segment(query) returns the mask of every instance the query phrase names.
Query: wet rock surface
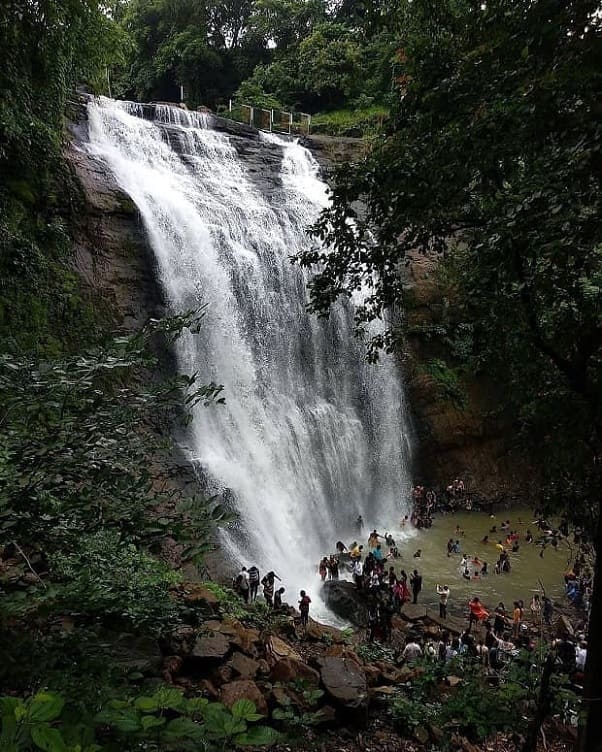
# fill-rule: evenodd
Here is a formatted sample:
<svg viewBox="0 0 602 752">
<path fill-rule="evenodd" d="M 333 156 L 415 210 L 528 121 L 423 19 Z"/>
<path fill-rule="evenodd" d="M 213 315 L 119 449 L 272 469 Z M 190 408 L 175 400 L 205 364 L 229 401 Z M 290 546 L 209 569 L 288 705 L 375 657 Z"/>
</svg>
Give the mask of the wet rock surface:
<svg viewBox="0 0 602 752">
<path fill-rule="evenodd" d="M 368 615 L 367 602 L 365 597 L 351 582 L 339 580 L 332 580 L 324 583 L 323 590 L 323 597 L 328 607 L 339 617 L 359 627 L 366 627 L 368 620 Z"/>
</svg>

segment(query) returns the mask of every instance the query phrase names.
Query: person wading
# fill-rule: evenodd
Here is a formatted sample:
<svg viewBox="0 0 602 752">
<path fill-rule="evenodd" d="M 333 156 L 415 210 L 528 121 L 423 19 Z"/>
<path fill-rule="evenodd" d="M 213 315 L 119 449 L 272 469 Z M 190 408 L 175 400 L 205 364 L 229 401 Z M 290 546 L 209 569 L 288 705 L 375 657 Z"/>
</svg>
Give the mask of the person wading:
<svg viewBox="0 0 602 752">
<path fill-rule="evenodd" d="M 422 577 L 416 568 L 410 578 L 410 583 L 413 595 L 413 603 L 417 605 L 418 596 L 422 588 Z"/>
<path fill-rule="evenodd" d="M 450 592 L 449 586 L 445 585 L 442 587 L 437 584 L 436 590 L 439 597 L 439 615 L 441 619 L 447 619 L 447 608 Z"/>
</svg>

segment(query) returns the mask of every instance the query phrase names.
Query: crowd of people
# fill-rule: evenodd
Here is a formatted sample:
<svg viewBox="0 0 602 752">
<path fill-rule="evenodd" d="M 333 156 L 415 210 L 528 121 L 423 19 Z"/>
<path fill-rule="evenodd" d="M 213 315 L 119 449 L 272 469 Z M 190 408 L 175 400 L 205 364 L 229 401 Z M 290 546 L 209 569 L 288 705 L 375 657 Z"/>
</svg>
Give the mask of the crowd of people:
<svg viewBox="0 0 602 752">
<path fill-rule="evenodd" d="M 262 588 L 262 594 L 267 607 L 272 612 L 285 611 L 289 609 L 288 604 L 284 603 L 282 596 L 286 592 L 284 587 L 275 588 L 275 580 L 281 582 L 281 578 L 273 571 L 268 571 L 262 579 L 259 570 L 255 564 L 248 568 L 243 566 L 233 581 L 233 587 L 247 605 L 255 602 L 257 598 L 260 584 Z M 308 625 L 311 599 L 304 589 L 299 592 L 298 608 L 300 615 L 300 624 L 305 630 Z"/>
<path fill-rule="evenodd" d="M 510 610 L 500 601 L 491 613 L 477 595 L 465 602 L 468 623 L 461 636 L 452 638 L 447 621 L 452 591 L 448 584 L 436 584 L 434 591 L 437 595 L 441 628 L 440 640 L 421 640 L 418 635 L 409 637 L 403 651 L 403 659 L 410 663 L 424 656 L 443 663 L 465 653 L 475 657 L 488 669 L 498 670 L 522 648 L 533 649 L 533 634 L 542 635 L 552 624 L 554 605 L 546 593 L 534 592 L 527 609 L 523 600 L 515 600 Z M 321 581 L 350 577 L 358 590 L 366 596 L 368 640 L 391 640 L 392 618 L 408 603 L 417 604 L 423 588 L 423 577 L 417 567 L 406 570 L 400 566 L 398 546 L 392 534 L 372 529 L 365 544 L 354 539 L 348 546 L 340 540 L 335 543 L 335 552 L 321 558 L 317 568 Z M 479 542 L 490 547 L 497 557 L 492 571 L 495 576 L 512 572 L 511 554 L 519 552 L 521 544 L 541 546 L 540 557 L 548 546 L 555 548 L 568 534 L 568 527 L 563 521 L 557 529 L 536 513 L 536 519 L 523 535 L 519 530 L 523 523 L 513 524 L 507 519 L 491 526 Z M 290 608 L 281 600 L 286 589 L 275 585 L 281 579 L 271 570 L 261 579 L 257 566 L 243 567 L 235 579 L 235 586 L 246 604 L 256 602 L 260 586 L 268 609 L 276 611 Z M 589 614 L 593 574 L 584 554 L 580 552 L 565 575 L 566 594 L 570 603 Z M 458 523 L 455 534 L 447 540 L 447 557 L 461 556 L 458 571 L 463 580 L 478 581 L 490 574 L 488 562 L 477 555 L 462 553 L 464 532 Z M 432 524 L 432 515 L 439 505 L 436 491 L 417 485 L 412 490 L 413 510 L 401 520 L 400 527 L 429 528 Z M 564 667 L 577 675 L 584 669 L 587 646 L 583 631 L 572 639 L 567 633 L 554 643 Z M 446 504 L 466 498 L 466 489 L 463 480 L 455 479 L 445 490 Z M 301 589 L 298 602 L 302 626 L 307 627 L 311 598 Z M 358 516 L 356 523 L 357 538 L 361 538 L 365 527 L 362 516 Z M 580 544 L 583 533 L 577 529 L 574 534 L 575 543 Z M 421 548 L 413 553 L 414 560 L 423 558 Z"/>
</svg>

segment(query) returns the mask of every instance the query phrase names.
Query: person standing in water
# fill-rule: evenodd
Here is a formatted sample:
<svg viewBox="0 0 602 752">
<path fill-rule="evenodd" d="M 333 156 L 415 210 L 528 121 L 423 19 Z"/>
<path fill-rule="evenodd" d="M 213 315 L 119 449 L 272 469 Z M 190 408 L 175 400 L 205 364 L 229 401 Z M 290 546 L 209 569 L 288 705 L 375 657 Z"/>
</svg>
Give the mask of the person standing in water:
<svg viewBox="0 0 602 752">
<path fill-rule="evenodd" d="M 413 595 L 413 604 L 417 604 L 418 596 L 422 588 L 422 577 L 416 568 L 410 578 L 410 583 Z"/>
<path fill-rule="evenodd" d="M 441 619 L 447 619 L 447 608 L 450 592 L 449 586 L 445 585 L 443 587 L 437 584 L 436 589 L 437 593 L 439 596 L 439 615 Z"/>
</svg>

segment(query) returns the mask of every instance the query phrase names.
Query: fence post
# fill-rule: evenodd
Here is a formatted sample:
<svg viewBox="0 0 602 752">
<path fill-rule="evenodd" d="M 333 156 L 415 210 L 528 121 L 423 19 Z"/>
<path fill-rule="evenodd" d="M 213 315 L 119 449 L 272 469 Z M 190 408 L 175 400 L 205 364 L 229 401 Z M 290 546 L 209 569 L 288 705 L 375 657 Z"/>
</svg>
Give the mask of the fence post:
<svg viewBox="0 0 602 752">
<path fill-rule="evenodd" d="M 308 137 L 310 135 L 311 121 L 311 116 L 309 113 L 307 117 L 308 117 L 307 133 Z"/>
<path fill-rule="evenodd" d="M 274 115 L 274 111 L 275 110 L 271 109 L 270 122 L 270 132 L 274 131 L 273 130 Z"/>
<path fill-rule="evenodd" d="M 232 110 L 232 99 L 229 99 L 229 111 L 231 114 Z"/>
<path fill-rule="evenodd" d="M 249 125 L 252 126 L 254 121 L 254 107 L 250 106 L 249 109 L 250 114 L 249 117 Z"/>
<path fill-rule="evenodd" d="M 293 114 L 291 111 L 289 114 L 289 128 L 288 132 L 290 136 L 292 132 Z"/>
</svg>

